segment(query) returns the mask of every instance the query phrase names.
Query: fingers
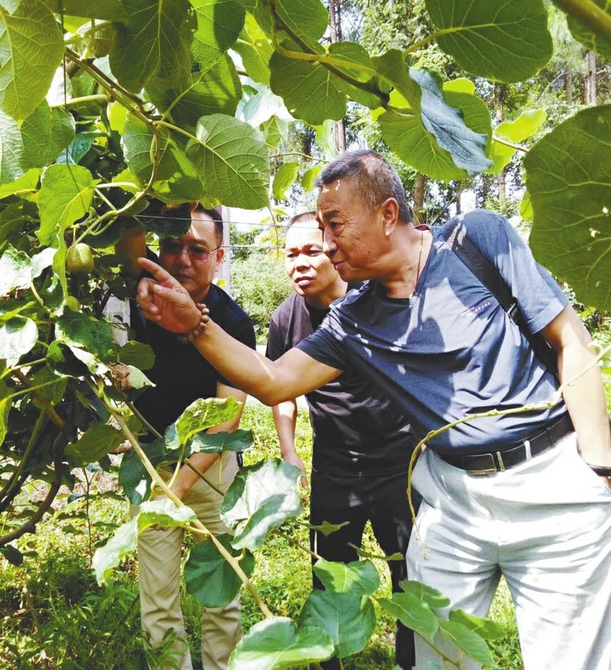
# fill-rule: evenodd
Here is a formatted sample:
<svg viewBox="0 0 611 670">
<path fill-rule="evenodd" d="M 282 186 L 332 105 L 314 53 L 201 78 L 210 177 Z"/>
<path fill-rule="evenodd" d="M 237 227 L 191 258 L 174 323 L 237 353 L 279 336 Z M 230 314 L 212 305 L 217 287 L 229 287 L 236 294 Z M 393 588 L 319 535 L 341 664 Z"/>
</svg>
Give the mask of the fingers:
<svg viewBox="0 0 611 670">
<path fill-rule="evenodd" d="M 152 274 L 156 281 L 164 283 L 168 285 L 175 285 L 180 286 L 179 282 L 174 278 L 165 270 L 161 266 L 146 258 L 142 257 L 137 259 L 137 261 L 140 266 Z"/>
</svg>

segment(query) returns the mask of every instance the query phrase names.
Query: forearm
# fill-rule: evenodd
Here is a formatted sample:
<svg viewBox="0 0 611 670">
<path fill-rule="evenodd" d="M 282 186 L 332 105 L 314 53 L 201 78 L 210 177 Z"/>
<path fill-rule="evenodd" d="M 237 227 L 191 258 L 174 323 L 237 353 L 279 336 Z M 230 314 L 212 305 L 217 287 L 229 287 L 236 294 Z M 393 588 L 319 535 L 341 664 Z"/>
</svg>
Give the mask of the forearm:
<svg viewBox="0 0 611 670">
<path fill-rule="evenodd" d="M 297 406 L 295 400 L 290 400 L 274 406 L 273 411 L 274 420 L 279 439 L 280 449 L 283 460 L 296 455 L 295 442 L 295 436 L 297 412 Z"/>
<path fill-rule="evenodd" d="M 198 474 L 188 465 L 184 464 L 180 469 L 172 488 L 173 491 L 182 501 L 192 487 L 200 478 Z M 220 454 L 197 453 L 190 456 L 189 462 L 203 474 L 220 458 Z"/>
<path fill-rule="evenodd" d="M 600 371 L 592 353 L 582 347 L 569 346 L 560 352 L 558 360 L 560 379 L 562 383 L 570 382 L 564 389 L 563 396 L 576 431 L 580 450 L 584 459 L 591 464 L 611 466 L 611 438 L 605 394 Z M 589 366 L 593 366 L 585 372 Z"/>
<path fill-rule="evenodd" d="M 225 331 L 212 321 L 209 321 L 204 332 L 193 342 L 201 354 L 227 379 L 236 387 L 257 398 L 265 404 L 272 406 L 311 391 L 323 385 L 336 377 L 340 371 L 319 363 L 297 349 L 291 349 L 278 360 L 272 361 L 229 336 Z"/>
</svg>

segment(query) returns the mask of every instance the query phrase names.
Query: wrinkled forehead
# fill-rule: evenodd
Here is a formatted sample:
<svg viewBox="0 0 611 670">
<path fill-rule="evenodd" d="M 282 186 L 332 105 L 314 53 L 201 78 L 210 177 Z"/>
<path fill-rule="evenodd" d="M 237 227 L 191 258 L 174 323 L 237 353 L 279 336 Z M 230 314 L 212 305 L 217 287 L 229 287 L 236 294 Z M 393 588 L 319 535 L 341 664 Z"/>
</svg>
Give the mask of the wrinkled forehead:
<svg viewBox="0 0 611 670">
<path fill-rule="evenodd" d="M 287 231 L 285 245 L 286 249 L 300 248 L 309 245 L 322 245 L 322 234 L 318 227 L 317 219 L 311 218 L 304 221 L 295 222 Z"/>
</svg>

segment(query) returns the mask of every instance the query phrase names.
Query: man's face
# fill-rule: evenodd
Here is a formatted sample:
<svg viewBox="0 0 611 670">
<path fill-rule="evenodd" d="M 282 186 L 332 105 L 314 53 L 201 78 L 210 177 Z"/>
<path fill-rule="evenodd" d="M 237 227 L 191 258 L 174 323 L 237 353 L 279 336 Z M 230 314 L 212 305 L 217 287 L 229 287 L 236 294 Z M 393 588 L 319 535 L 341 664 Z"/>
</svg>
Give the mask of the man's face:
<svg viewBox="0 0 611 670">
<path fill-rule="evenodd" d="M 162 240 L 160 246 L 160 265 L 174 277 L 189 293 L 195 302 L 203 301 L 208 291 L 224 253 L 217 236 L 214 221 L 205 213 L 196 211 L 191 214 L 192 224 L 187 234 L 178 239 L 168 238 Z"/>
<path fill-rule="evenodd" d="M 335 181 L 321 188 L 317 205 L 317 220 L 323 235 L 323 248 L 336 270 L 344 281 L 363 280 L 375 277 L 382 247 L 386 241 L 384 233 L 384 219 L 379 209 L 372 209 L 369 204 L 361 199 L 353 191 L 347 179 Z"/>
<path fill-rule="evenodd" d="M 306 297 L 311 296 L 318 296 L 330 290 L 338 282 L 339 278 L 330 261 L 323 251 L 322 234 L 315 219 L 296 222 L 287 230 L 285 249 L 285 268 L 291 280 L 293 287 L 298 294 Z"/>
</svg>

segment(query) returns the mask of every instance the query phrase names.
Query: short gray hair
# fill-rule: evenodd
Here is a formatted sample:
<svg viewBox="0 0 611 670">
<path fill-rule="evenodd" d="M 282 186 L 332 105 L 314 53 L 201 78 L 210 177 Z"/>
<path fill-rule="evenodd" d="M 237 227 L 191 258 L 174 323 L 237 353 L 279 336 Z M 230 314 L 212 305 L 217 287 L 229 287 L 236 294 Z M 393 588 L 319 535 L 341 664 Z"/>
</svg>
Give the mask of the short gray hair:
<svg viewBox="0 0 611 670">
<path fill-rule="evenodd" d="M 394 198 L 398 203 L 400 220 L 407 222 L 411 221 L 412 217 L 411 209 L 408 205 L 404 187 L 396 170 L 381 156 L 370 150 L 357 150 L 344 153 L 333 160 L 321 171 L 316 181 L 316 186 L 321 188 L 341 179 L 349 180 L 352 190 L 363 200 L 368 203 L 371 208 L 375 208 L 390 197 Z"/>
</svg>

